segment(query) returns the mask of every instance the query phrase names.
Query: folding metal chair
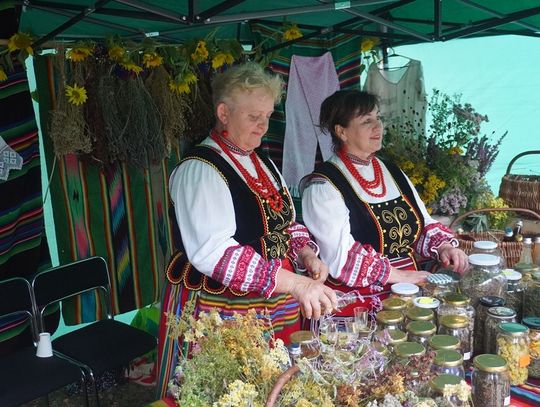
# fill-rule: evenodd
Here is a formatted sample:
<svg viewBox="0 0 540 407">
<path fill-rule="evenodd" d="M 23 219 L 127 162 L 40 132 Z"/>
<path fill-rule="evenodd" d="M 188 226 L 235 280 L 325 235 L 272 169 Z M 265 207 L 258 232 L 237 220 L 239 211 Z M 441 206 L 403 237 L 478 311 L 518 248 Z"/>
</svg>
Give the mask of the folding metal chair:
<svg viewBox="0 0 540 407">
<path fill-rule="evenodd" d="M 132 360 L 147 353 L 155 348 L 157 341 L 155 337 L 139 329 L 113 319 L 111 307 L 110 284 L 107 264 L 101 256 L 89 258 L 47 270 L 36 275 L 32 283 L 41 324 L 43 324 L 43 317 L 45 309 L 56 302 L 94 290 L 102 290 L 108 318 L 97 321 L 56 338 L 52 343 L 55 350 L 89 367 L 90 371 L 90 379 L 93 385 L 97 403 L 99 404 L 95 382 L 95 376 L 114 368 L 128 366 Z"/>
<path fill-rule="evenodd" d="M 34 343 L 29 343 L 28 346 L 8 354 L 0 358 L 0 406 L 5 407 L 16 406 L 47 395 L 51 392 L 72 383 L 84 380 L 84 371 L 78 366 L 55 354 L 50 357 L 36 357 L 37 332 L 36 325 L 35 307 L 30 284 L 26 279 L 17 277 L 0 282 L 0 319 L 14 318 L 20 321 L 25 318 L 30 321 Z M 86 406 L 88 402 L 86 397 Z"/>
</svg>

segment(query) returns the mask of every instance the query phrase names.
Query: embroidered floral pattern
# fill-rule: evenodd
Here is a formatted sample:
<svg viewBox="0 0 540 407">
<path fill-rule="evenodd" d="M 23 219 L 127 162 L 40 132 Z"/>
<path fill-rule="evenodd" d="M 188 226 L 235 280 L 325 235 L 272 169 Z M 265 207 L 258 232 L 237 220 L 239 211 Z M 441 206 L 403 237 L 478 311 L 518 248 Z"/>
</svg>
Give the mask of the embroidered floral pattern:
<svg viewBox="0 0 540 407">
<path fill-rule="evenodd" d="M 383 285 L 387 282 L 390 270 L 390 263 L 388 259 L 375 251 L 371 245 L 363 245 L 356 241 L 348 252 L 347 260 L 338 278 L 339 281 L 344 281 L 347 286 L 352 287 L 365 287 L 370 286 L 376 283 Z"/>
<path fill-rule="evenodd" d="M 445 226 L 439 223 L 434 223 L 426 226 L 416 244 L 416 251 L 422 256 L 428 258 L 433 258 L 437 259 L 438 257 L 437 249 L 444 243 L 450 243 L 453 247 L 458 247 L 458 242 L 454 237 L 453 232 Z"/>
</svg>

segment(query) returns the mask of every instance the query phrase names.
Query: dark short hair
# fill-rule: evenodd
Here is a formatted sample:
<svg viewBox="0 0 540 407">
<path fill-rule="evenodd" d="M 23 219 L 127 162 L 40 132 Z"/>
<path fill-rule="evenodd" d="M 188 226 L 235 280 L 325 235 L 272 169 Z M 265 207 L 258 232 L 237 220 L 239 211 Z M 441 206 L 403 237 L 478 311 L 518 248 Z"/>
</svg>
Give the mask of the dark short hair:
<svg viewBox="0 0 540 407">
<path fill-rule="evenodd" d="M 353 90 L 340 90 L 325 99 L 321 105 L 319 120 L 319 124 L 322 130 L 331 136 L 334 152 L 339 151 L 343 145 L 343 141 L 339 138 L 335 132 L 335 126 L 340 125 L 346 128 L 353 119 L 359 116 L 368 114 L 379 105 L 377 96 L 365 91 Z"/>
</svg>

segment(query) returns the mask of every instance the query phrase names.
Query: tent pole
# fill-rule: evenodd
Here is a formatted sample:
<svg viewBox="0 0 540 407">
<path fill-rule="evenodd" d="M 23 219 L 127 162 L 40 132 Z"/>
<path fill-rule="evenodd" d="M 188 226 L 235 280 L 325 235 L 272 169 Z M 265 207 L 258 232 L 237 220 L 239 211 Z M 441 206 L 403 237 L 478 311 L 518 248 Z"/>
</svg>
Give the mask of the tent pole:
<svg viewBox="0 0 540 407">
<path fill-rule="evenodd" d="M 435 40 L 439 40 L 442 33 L 442 0 L 434 0 L 434 32 Z"/>
<path fill-rule="evenodd" d="M 196 15 L 195 18 L 198 21 L 203 21 L 213 17 L 224 11 L 229 9 L 239 4 L 244 2 L 246 0 L 226 0 Z"/>
<path fill-rule="evenodd" d="M 136 0 L 115 0 L 116 2 L 130 6 L 137 9 L 145 11 L 150 13 L 155 14 L 168 19 L 172 21 L 184 24 L 187 24 L 187 16 L 176 13 L 173 13 L 169 10 L 149 5 L 140 1 Z"/>
</svg>

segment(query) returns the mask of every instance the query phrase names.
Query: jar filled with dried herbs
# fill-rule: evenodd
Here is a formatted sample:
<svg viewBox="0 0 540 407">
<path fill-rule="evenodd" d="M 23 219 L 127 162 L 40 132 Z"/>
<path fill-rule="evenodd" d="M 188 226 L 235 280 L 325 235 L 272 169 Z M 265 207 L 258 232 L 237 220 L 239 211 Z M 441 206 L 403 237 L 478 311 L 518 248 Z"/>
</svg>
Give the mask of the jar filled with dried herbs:
<svg viewBox="0 0 540 407">
<path fill-rule="evenodd" d="M 496 353 L 496 339 L 499 323 L 503 323 L 516 322 L 516 314 L 514 310 L 506 307 L 493 307 L 488 309 L 484 329 L 484 333 L 483 352 L 492 354 Z"/>
<path fill-rule="evenodd" d="M 459 349 L 465 362 L 472 358 L 471 349 L 469 326 L 469 322 L 466 316 L 460 315 L 445 315 L 439 319 L 439 327 L 438 334 L 445 334 L 453 336 L 459 339 L 460 343 L 460 347 Z"/>
<path fill-rule="evenodd" d="M 434 351 L 441 350 L 460 350 L 460 344 L 459 339 L 453 336 L 444 334 L 436 334 L 431 337 L 428 343 L 429 348 Z"/>
<path fill-rule="evenodd" d="M 410 283 L 396 283 L 391 285 L 391 297 L 396 297 L 405 300 L 408 305 L 412 305 L 412 300 L 420 295 L 420 290 L 418 286 L 414 284 Z"/>
<path fill-rule="evenodd" d="M 431 370 L 437 375 L 444 374 L 448 374 L 460 377 L 465 379 L 465 373 L 463 365 L 463 358 L 459 351 L 453 350 L 447 350 L 445 349 L 436 351 Z"/>
<path fill-rule="evenodd" d="M 521 385 L 526 382 L 528 375 L 528 367 L 530 363 L 529 344 L 529 329 L 524 325 L 517 323 L 500 323 L 498 326 L 496 353 L 507 361 L 510 380 L 511 385 Z"/>
<path fill-rule="evenodd" d="M 374 337 L 376 341 L 386 346 L 393 352 L 396 345 L 400 343 L 406 342 L 408 338 L 406 333 L 400 330 L 394 329 L 388 330 L 390 329 L 385 329 L 377 332 Z"/>
<path fill-rule="evenodd" d="M 430 309 L 413 306 L 408 309 L 405 315 L 405 322 L 406 326 L 409 322 L 416 321 L 434 321 L 435 317 L 434 312 Z"/>
<path fill-rule="evenodd" d="M 505 359 L 497 355 L 489 354 L 483 354 L 475 357 L 473 361 L 473 369 L 471 381 L 473 402 L 475 407 L 502 407 L 510 405 L 510 382 L 507 370 L 507 363 Z"/>
<path fill-rule="evenodd" d="M 420 356 L 426 354 L 426 348 L 422 345 L 416 342 L 405 341 L 394 346 L 394 352 L 396 356 L 397 356 L 402 363 L 407 363 L 410 357 L 415 356 Z"/>
<path fill-rule="evenodd" d="M 488 254 L 473 254 L 469 256 L 469 268 L 467 272 L 463 274 L 459 284 L 460 292 L 468 296 L 471 300 L 471 304 L 476 307 L 479 301 L 480 297 L 490 295 L 498 296 L 504 298 L 507 290 L 507 280 L 503 273 L 500 264 L 500 258 L 496 256 Z"/>
<path fill-rule="evenodd" d="M 495 296 L 485 296 L 480 298 L 479 303 L 476 309 L 476 313 L 474 329 L 474 339 L 473 354 L 478 355 L 486 352 L 484 350 L 485 321 L 487 317 L 487 312 L 489 308 L 505 305 L 505 299 Z"/>
<path fill-rule="evenodd" d="M 382 330 L 386 329 L 391 330 L 402 330 L 403 325 L 404 317 L 401 311 L 390 311 L 384 310 L 377 313 L 375 317 L 377 324 L 377 330 Z"/>
<path fill-rule="evenodd" d="M 522 279 L 522 274 L 519 272 L 512 269 L 505 269 L 504 273 L 507 279 L 508 285 L 507 284 L 506 306 L 516 311 L 516 316 L 517 320 L 521 320 L 522 316 L 522 309 L 523 303 L 524 293 L 526 286 Z"/>
<path fill-rule="evenodd" d="M 459 315 L 466 316 L 469 322 L 469 347 L 472 353 L 474 343 L 475 331 L 476 312 L 474 308 L 470 303 L 470 298 L 466 295 L 455 293 L 451 293 L 443 296 L 443 303 L 438 310 L 438 319 L 445 315 Z"/>
<path fill-rule="evenodd" d="M 385 299 L 382 301 L 383 310 L 392 311 L 400 311 L 404 316 L 406 311 L 408 304 L 406 301 L 400 298 L 394 297 L 390 297 Z"/>
<path fill-rule="evenodd" d="M 442 374 L 433 378 L 430 382 L 430 396 L 433 398 L 441 398 L 446 401 L 449 405 L 457 407 L 464 407 L 469 406 L 468 400 L 468 394 L 462 395 L 458 392 L 458 393 L 447 394 L 449 393 L 444 391 L 446 386 L 458 386 L 464 379 L 458 376 L 447 374 Z M 460 399 L 460 396 L 465 399 L 464 400 Z"/>
<path fill-rule="evenodd" d="M 532 279 L 528 283 L 524 293 L 523 304 L 523 317 L 540 317 L 540 272 L 535 272 L 531 274 Z"/>
<path fill-rule="evenodd" d="M 423 295 L 436 298 L 442 301 L 443 296 L 448 293 L 452 293 L 456 291 L 457 285 L 457 281 L 453 279 L 450 275 L 444 274 L 439 274 L 435 273 L 437 274 L 432 274 L 427 277 L 427 283 L 423 287 Z"/>
<path fill-rule="evenodd" d="M 540 379 L 540 317 L 528 317 L 523 319 L 522 323 L 529 328 L 529 353 L 531 358 L 531 362 L 528 368 L 528 373 L 529 377 L 534 378 Z"/>
<path fill-rule="evenodd" d="M 409 341 L 416 342 L 421 344 L 425 347 L 427 347 L 429 339 L 434 335 L 437 329 L 435 324 L 430 321 L 423 321 L 413 321 L 407 324 L 406 330 L 407 330 Z"/>
</svg>

